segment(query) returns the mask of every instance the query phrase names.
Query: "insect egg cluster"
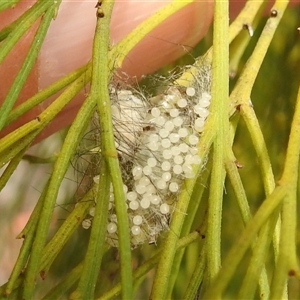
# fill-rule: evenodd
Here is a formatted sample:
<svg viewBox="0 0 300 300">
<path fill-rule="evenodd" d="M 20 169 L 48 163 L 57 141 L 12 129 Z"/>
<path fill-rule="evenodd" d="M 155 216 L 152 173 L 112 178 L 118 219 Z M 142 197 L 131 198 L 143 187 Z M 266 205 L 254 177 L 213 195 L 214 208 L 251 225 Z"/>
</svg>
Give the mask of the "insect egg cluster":
<svg viewBox="0 0 300 300">
<path fill-rule="evenodd" d="M 116 147 L 118 151 L 122 171 L 124 192 L 126 196 L 126 203 L 130 224 L 132 248 L 145 242 L 154 243 L 160 232 L 167 228 L 170 217 L 175 207 L 179 192 L 185 179 L 195 177 L 194 166 L 201 164 L 202 159 L 198 154 L 197 143 L 198 145 L 208 115 L 211 97 L 209 91 L 209 83 L 203 88 L 170 86 L 162 96 L 147 100 L 141 96 L 134 94 L 129 90 L 113 91 L 111 94 L 113 122 L 115 133 Z M 114 246 L 118 246 L 117 221 L 114 204 L 114 193 L 111 187 L 107 231 L 107 241 Z M 97 183 L 99 177 L 95 176 L 93 180 Z M 90 215 L 93 216 L 94 208 L 91 208 Z M 91 224 L 86 224 L 86 229 Z M 90 219 L 86 219 L 83 225 Z"/>
</svg>

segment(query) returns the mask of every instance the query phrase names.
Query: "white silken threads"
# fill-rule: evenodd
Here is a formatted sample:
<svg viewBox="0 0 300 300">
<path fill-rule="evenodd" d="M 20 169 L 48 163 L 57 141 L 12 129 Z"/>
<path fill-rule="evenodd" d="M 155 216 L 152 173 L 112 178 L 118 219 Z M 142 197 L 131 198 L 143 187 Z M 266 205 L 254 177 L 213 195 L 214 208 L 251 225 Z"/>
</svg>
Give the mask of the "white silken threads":
<svg viewBox="0 0 300 300">
<path fill-rule="evenodd" d="M 127 209 L 130 223 L 131 241 L 133 248 L 145 242 L 154 243 L 160 232 L 168 227 L 169 219 L 174 209 L 183 181 L 187 178 L 192 178 L 196 176 L 192 166 L 202 164 L 202 159 L 198 154 L 197 146 L 201 137 L 201 133 L 204 129 L 205 121 L 209 114 L 210 97 L 210 83 L 204 79 L 204 84 L 202 82 L 190 87 L 170 86 L 160 98 L 160 100 L 153 103 L 151 99 L 147 100 L 140 95 L 135 95 L 129 90 L 118 91 L 111 94 L 113 121 L 115 132 L 116 147 L 118 151 L 122 172 Z M 117 220 L 115 212 L 113 190 L 111 189 L 109 208 L 109 216 L 107 226 L 107 243 L 118 247 Z M 99 181 L 99 176 L 95 174 L 94 181 Z M 85 219 L 84 224 L 85 229 L 89 227 Z"/>
</svg>

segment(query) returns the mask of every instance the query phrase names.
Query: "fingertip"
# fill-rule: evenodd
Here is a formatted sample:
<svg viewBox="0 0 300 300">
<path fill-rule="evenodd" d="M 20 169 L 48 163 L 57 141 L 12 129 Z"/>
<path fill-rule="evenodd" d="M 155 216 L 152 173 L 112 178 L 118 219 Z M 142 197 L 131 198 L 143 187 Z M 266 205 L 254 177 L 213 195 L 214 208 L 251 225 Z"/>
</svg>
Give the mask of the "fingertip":
<svg viewBox="0 0 300 300">
<path fill-rule="evenodd" d="M 196 1 L 191 3 L 175 13 L 160 24 L 154 29 L 127 54 L 122 65 L 121 70 L 130 76 L 134 76 L 138 78 L 143 75 L 151 73 L 163 66 L 172 62 L 192 49 L 205 35 L 211 23 L 213 12 L 213 2 L 200 2 Z"/>
<path fill-rule="evenodd" d="M 29 88 L 29 94 L 23 91 L 19 100 L 23 101 L 36 93 L 38 84 L 39 90 L 47 86 L 71 71 L 89 61 L 92 53 L 92 45 L 96 19 L 94 2 L 76 1 L 76 5 L 68 1 L 62 1 L 57 18 L 52 22 L 48 32 L 39 57 L 39 69 L 33 72 L 33 77 L 28 82 L 35 85 Z M 122 71 L 129 75 L 138 77 L 152 72 L 164 65 L 176 59 L 186 51 L 186 46 L 192 47 L 204 36 L 210 24 L 212 16 L 212 2 L 195 1 L 171 16 L 157 27 L 132 50 L 126 57 L 122 66 Z M 165 5 L 167 1 L 154 1 L 138 2 L 130 0 L 126 1 L 117 1 L 113 12 L 111 28 L 111 40 L 115 44 L 146 18 Z M 42 138 L 64 127 L 72 121 L 79 106 L 77 101 L 83 101 L 85 97 L 81 96 L 66 108 L 48 127 L 43 133 Z M 45 105 L 41 105 L 28 113 L 26 117 L 16 122 L 7 130 L 11 130 L 19 126 L 30 118 L 34 118 Z M 29 48 L 30 42 L 27 46 L 19 45 L 15 47 L 16 55 L 21 52 L 24 58 Z M 35 2 L 22 1 L 27 4 L 27 8 Z M 29 33 L 32 41 L 35 30 Z M 23 60 L 19 60 L 15 65 L 19 67 Z M 20 10 L 24 10 L 24 6 L 19 6 Z"/>
</svg>

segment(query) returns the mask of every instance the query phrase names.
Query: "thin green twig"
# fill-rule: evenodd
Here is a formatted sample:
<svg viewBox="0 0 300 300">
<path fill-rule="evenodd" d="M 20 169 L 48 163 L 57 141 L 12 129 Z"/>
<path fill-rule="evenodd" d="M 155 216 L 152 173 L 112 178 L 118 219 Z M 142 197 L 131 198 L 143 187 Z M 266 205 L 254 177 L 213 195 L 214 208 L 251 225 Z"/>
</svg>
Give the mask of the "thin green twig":
<svg viewBox="0 0 300 300">
<path fill-rule="evenodd" d="M 97 187 L 93 186 L 83 197 L 77 204 L 70 214 L 64 222 L 59 228 L 51 240 L 48 242 L 43 251 L 43 254 L 40 265 L 40 270 L 45 276 L 57 256 L 62 249 L 75 231 L 81 224 L 89 209 L 93 206 L 94 202 L 94 198 L 97 192 Z"/>
<path fill-rule="evenodd" d="M 23 18 L 20 19 L 20 23 L 11 31 L 1 45 L 0 54 L 0 65 L 4 59 L 8 54 L 17 42 L 32 25 L 32 24 L 52 6 L 53 8 L 54 2 L 52 1 L 43 1 L 39 0 L 25 13 Z"/>
<path fill-rule="evenodd" d="M 5 170 L 2 174 L 0 178 L 0 193 L 5 186 L 9 180 L 9 179 L 16 169 L 24 154 L 26 150 L 26 149 L 27 148 L 23 149 L 18 153 L 14 155 L 12 159 L 9 163 Z"/>
<path fill-rule="evenodd" d="M 220 298 L 224 290 L 227 286 L 239 263 L 243 257 L 246 251 L 254 240 L 255 236 L 261 228 L 270 217 L 280 205 L 283 198 L 286 194 L 286 190 L 282 187 L 276 187 L 274 191 L 266 198 L 261 206 L 256 213 L 253 218 L 248 224 L 238 240 L 231 249 L 228 254 L 217 277 L 214 281 L 213 284 L 207 291 L 203 297 L 203 299 L 215 299 Z"/>
<path fill-rule="evenodd" d="M 0 11 L 2 11 L 8 8 L 11 8 L 15 6 L 20 0 L 6 0 L 8 1 L 1 2 L 0 5 Z"/>
<path fill-rule="evenodd" d="M 38 227 L 34 242 L 32 247 L 32 251 L 26 272 L 23 297 L 27 300 L 32 298 L 34 292 L 35 282 L 35 278 L 39 270 L 40 261 L 42 256 L 42 251 L 44 247 L 49 226 L 60 184 L 64 177 L 64 175 L 68 168 L 70 160 L 76 149 L 80 138 L 90 119 L 95 106 L 94 100 L 88 98 L 84 103 L 69 130 L 59 156 L 56 161 L 47 191 L 45 204 L 41 213 Z"/>
<path fill-rule="evenodd" d="M 279 254 L 271 287 L 271 299 L 278 299 L 282 297 L 285 285 L 287 281 L 287 275 L 296 276 L 300 279 L 300 269 L 298 264 L 296 246 L 297 222 L 297 200 L 298 178 L 300 147 L 300 88 L 299 88 L 294 116 L 291 128 L 290 136 L 287 150 L 285 166 L 284 169 L 283 174 L 278 184 L 286 190 L 287 194 L 283 200 L 282 215 L 282 224 L 280 238 Z"/>
<path fill-rule="evenodd" d="M 160 255 L 162 250 L 161 249 L 147 261 L 142 265 L 135 270 L 133 274 L 133 278 L 134 280 L 138 280 L 138 279 L 146 274 L 158 263 L 160 259 Z M 190 244 L 198 240 L 199 238 L 199 233 L 197 232 L 193 232 L 188 235 L 180 239 L 178 242 L 176 250 L 178 251 L 186 247 Z M 118 284 L 106 293 L 96 300 L 106 300 L 111 299 L 115 297 L 120 293 L 121 289 L 121 284 Z"/>
<path fill-rule="evenodd" d="M 22 89 L 33 66 L 36 60 L 47 32 L 49 26 L 54 16 L 55 7 L 51 6 L 45 13 L 43 17 L 27 55 L 14 81 L 11 86 L 5 99 L 4 100 L 0 109 L 0 130 L 4 127 L 8 115 L 16 101 Z"/>
<path fill-rule="evenodd" d="M 83 87 L 87 83 L 90 78 L 90 72 L 88 72 L 83 74 L 68 87 L 66 89 L 54 102 L 50 104 L 48 108 L 44 110 L 41 114 L 31 121 L 18 128 L 14 131 L 8 134 L 0 140 L 0 166 L 2 166 L 10 160 L 13 156 L 17 152 L 21 151 L 24 147 L 28 147 L 34 139 L 46 126 L 73 98 Z"/>
<path fill-rule="evenodd" d="M 101 153 L 107 165 L 113 186 L 116 212 L 118 223 L 118 240 L 120 252 L 120 261 L 121 267 L 120 269 L 122 285 L 122 295 L 123 299 L 132 299 L 133 294 L 131 255 L 130 242 L 129 223 L 126 206 L 126 200 L 124 192 L 121 172 L 119 164 L 117 151 L 115 147 L 110 101 L 110 97 L 108 89 L 108 85 L 110 77 L 109 61 L 109 50 L 110 46 L 109 37 L 110 32 L 109 28 L 112 9 L 115 1 L 106 1 L 97 7 L 97 14 L 98 18 L 97 22 L 93 48 L 93 64 L 90 97 L 94 98 L 97 104 L 101 134 Z"/>
<path fill-rule="evenodd" d="M 50 85 L 27 100 L 19 105 L 10 112 L 6 121 L 5 126 L 7 126 L 18 118 L 23 115 L 31 109 L 61 90 L 76 80 L 81 75 L 86 71 L 87 77 L 90 72 L 90 63 L 68 74 L 59 80 Z"/>
<path fill-rule="evenodd" d="M 199 289 L 201 282 L 203 282 L 203 278 L 205 273 L 206 263 L 206 245 L 204 244 L 200 254 L 197 260 L 195 268 L 188 286 L 185 293 L 184 298 L 185 300 L 196 299 L 197 299 L 197 293 Z"/>
<path fill-rule="evenodd" d="M 83 263 L 80 263 L 80 264 L 70 271 L 65 279 L 63 280 L 57 285 L 48 292 L 41 300 L 49 300 L 58 299 L 68 291 L 78 280 L 79 279 L 82 272 L 83 267 Z"/>
<path fill-rule="evenodd" d="M 231 99 L 231 115 L 238 106 L 241 114 L 245 121 L 253 142 L 254 147 L 256 151 L 261 171 L 266 195 L 268 195 L 275 189 L 275 182 L 272 167 L 263 135 L 261 131 L 260 126 L 251 103 L 250 102 L 251 92 L 259 70 L 281 19 L 284 12 L 287 6 L 288 1 L 277 1 L 274 6 L 275 12 L 268 20 L 258 41 L 252 55 L 247 62 L 245 67 L 230 97 Z M 274 243 L 273 241 L 275 256 L 277 258 L 278 250 L 278 245 L 279 241 L 278 230 L 274 230 Z M 269 224 L 269 230 L 265 229 L 265 238 L 268 239 L 269 231 L 273 228 L 271 224 Z M 264 247 L 267 252 L 267 243 L 262 243 L 256 246 L 259 247 L 257 248 Z M 277 229 L 280 227 L 280 220 L 278 220 Z M 257 249 L 258 252 L 263 252 L 264 250 Z"/>
<path fill-rule="evenodd" d="M 255 293 L 255 289 L 257 282 L 259 282 L 260 292 L 262 299 L 268 299 L 269 293 L 269 287 L 267 275 L 265 267 L 263 265 L 265 256 L 261 254 L 265 249 L 265 247 L 261 247 L 262 242 L 267 246 L 270 239 L 266 239 L 269 231 L 265 232 L 269 228 L 264 227 L 259 237 L 262 240 L 254 240 L 252 246 L 254 252 L 251 259 L 254 263 L 250 263 L 240 291 L 239 298 L 243 299 L 247 297 L 250 299 L 252 298 L 250 295 Z M 244 224 L 246 225 L 250 220 L 252 218 L 245 190 L 239 174 L 237 166 L 235 162 L 233 153 L 232 152 L 226 161 L 226 170 L 235 194 Z"/>
<path fill-rule="evenodd" d="M 33 212 L 30 217 L 25 227 L 22 231 L 16 238 L 23 238 L 24 240 L 17 260 L 15 264 L 6 286 L 5 293 L 7 295 L 11 295 L 12 291 L 17 289 L 24 279 L 22 275 L 22 271 L 26 265 L 30 252 L 34 238 L 41 211 L 45 200 L 46 193 L 46 189 L 44 189 L 35 207 Z M 45 186 L 48 187 L 48 182 Z"/>
<path fill-rule="evenodd" d="M 212 168 L 210 189 L 208 209 L 208 216 L 206 240 L 206 256 L 207 265 L 206 284 L 210 286 L 210 283 L 216 276 L 221 266 L 221 219 L 223 195 L 223 190 L 225 175 L 225 157 L 227 149 L 230 145 L 229 134 L 228 104 L 229 86 L 228 76 L 229 72 L 229 45 L 228 41 L 229 35 L 228 12 L 229 6 L 228 1 L 222 1 L 216 0 L 215 4 L 214 25 L 213 50 L 212 81 L 212 96 L 211 113 L 214 119 L 214 123 L 216 134 L 213 146 L 213 163 Z"/>
<path fill-rule="evenodd" d="M 95 214 L 93 220 L 92 228 L 89 240 L 88 248 L 84 260 L 83 267 L 78 286 L 76 290 L 71 295 L 70 299 L 93 299 L 97 280 L 102 260 L 105 250 L 106 240 L 105 242 L 106 232 L 106 228 L 109 206 L 110 180 L 110 176 L 108 176 L 108 172 L 106 162 L 101 162 L 98 189 L 96 199 L 96 203 Z"/>
</svg>

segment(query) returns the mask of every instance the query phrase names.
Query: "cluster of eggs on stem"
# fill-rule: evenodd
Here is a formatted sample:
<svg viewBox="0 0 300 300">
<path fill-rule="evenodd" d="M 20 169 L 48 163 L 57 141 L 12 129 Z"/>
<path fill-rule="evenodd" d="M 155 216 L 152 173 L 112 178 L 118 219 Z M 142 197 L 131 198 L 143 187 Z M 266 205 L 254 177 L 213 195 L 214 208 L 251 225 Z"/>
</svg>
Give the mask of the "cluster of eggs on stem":
<svg viewBox="0 0 300 300">
<path fill-rule="evenodd" d="M 115 139 L 122 171 L 124 192 L 126 197 L 126 205 L 130 223 L 131 241 L 133 248 L 146 241 L 150 243 L 155 242 L 160 232 L 167 228 L 169 219 L 175 207 L 180 190 L 183 186 L 184 180 L 196 176 L 194 166 L 202 163 L 202 159 L 198 154 L 197 146 L 204 128 L 205 122 L 208 116 L 211 97 L 209 90 L 209 83 L 200 88 L 176 86 L 171 86 L 160 96 L 147 100 L 129 90 L 112 91 L 111 95 L 113 122 L 115 134 Z M 109 203 L 109 213 L 107 227 L 107 241 L 114 246 L 118 246 L 117 219 L 114 204 L 114 193 L 111 187 Z M 91 224 L 91 217 L 83 221 L 83 228 L 89 228 Z M 95 212 L 93 207 L 88 214 L 92 217 Z M 98 182 L 100 176 L 96 175 L 93 181 Z"/>
</svg>

